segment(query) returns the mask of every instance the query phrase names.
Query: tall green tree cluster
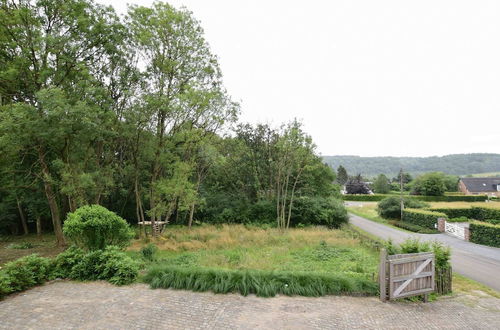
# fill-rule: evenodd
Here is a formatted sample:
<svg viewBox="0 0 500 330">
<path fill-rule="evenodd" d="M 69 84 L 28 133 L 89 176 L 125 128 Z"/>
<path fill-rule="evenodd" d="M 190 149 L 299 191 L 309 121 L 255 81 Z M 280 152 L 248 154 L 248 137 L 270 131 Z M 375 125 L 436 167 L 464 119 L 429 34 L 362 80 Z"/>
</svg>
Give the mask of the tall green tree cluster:
<svg viewBox="0 0 500 330">
<path fill-rule="evenodd" d="M 222 204 L 215 196 L 233 199 L 230 192 L 251 202 L 272 202 L 279 226 L 288 226 L 296 197 L 319 190 L 331 191 L 332 174 L 314 154 L 314 145 L 295 122 L 276 130 L 263 126 L 253 127 L 240 125 L 233 137 L 220 137 L 237 119 L 239 107 L 226 93 L 217 59 L 204 38 L 200 24 L 189 11 L 158 2 L 149 7 L 132 6 L 121 20 L 112 9 L 87 0 L 12 0 L 0 2 L 0 229 L 21 227 L 27 233 L 29 221 L 36 221 L 38 232 L 44 226 L 54 230 L 59 245 L 65 244 L 61 226 L 67 213 L 87 204 L 103 205 L 131 221 L 170 221 L 186 219 L 189 224 L 212 202 Z"/>
</svg>

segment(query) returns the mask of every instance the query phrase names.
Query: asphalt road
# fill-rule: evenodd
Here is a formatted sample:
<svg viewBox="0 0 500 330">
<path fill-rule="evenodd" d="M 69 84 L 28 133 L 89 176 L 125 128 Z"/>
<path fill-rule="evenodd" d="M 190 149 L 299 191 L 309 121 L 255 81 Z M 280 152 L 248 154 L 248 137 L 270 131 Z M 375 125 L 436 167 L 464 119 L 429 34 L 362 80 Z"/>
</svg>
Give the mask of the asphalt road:
<svg viewBox="0 0 500 330">
<path fill-rule="evenodd" d="M 395 243 L 400 243 L 410 237 L 417 238 L 423 241 L 432 241 L 436 240 L 450 246 L 452 253 L 451 260 L 453 271 L 486 285 L 500 292 L 500 248 L 489 247 L 468 242 L 443 234 L 421 234 L 404 232 L 350 213 L 350 223 L 373 235 L 377 236 L 383 239 L 387 239 L 391 238 Z"/>
</svg>

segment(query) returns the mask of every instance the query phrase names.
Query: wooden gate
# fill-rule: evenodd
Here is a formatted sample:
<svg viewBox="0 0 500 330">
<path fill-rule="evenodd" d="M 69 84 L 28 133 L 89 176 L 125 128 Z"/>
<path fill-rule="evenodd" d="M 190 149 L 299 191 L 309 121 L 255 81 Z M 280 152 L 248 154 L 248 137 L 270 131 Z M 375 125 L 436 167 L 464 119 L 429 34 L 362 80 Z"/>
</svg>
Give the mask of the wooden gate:
<svg viewBox="0 0 500 330">
<path fill-rule="evenodd" d="M 435 291 L 435 259 L 434 254 L 429 252 L 409 254 L 400 254 L 388 256 L 384 248 L 381 252 L 381 258 L 379 275 L 380 287 L 380 297 L 382 301 L 419 295 L 425 295 L 427 298 L 427 294 Z"/>
</svg>

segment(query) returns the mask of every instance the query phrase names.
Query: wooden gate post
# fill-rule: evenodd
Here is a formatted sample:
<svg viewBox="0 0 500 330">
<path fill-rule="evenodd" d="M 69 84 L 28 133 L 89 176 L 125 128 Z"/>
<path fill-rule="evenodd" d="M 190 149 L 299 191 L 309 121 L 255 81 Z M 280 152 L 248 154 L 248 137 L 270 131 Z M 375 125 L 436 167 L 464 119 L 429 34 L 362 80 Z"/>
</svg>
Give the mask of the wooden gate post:
<svg viewBox="0 0 500 330">
<path fill-rule="evenodd" d="M 386 272 L 387 266 L 386 268 L 387 258 L 387 252 L 385 248 L 381 248 L 380 252 L 379 273 L 379 277 L 380 297 L 381 301 L 386 302 L 387 300 L 387 287 Z"/>
</svg>

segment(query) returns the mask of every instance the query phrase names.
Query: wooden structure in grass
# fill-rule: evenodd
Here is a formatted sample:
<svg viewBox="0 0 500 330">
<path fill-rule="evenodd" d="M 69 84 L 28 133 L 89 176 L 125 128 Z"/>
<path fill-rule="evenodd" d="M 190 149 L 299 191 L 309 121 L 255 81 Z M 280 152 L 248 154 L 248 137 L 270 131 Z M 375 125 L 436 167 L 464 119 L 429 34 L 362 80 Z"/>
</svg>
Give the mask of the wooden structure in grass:
<svg viewBox="0 0 500 330">
<path fill-rule="evenodd" d="M 165 225 L 169 222 L 167 221 L 154 221 L 154 225 L 152 221 L 139 221 L 138 224 L 140 226 L 152 226 L 153 237 L 154 236 L 155 236 L 160 233 L 161 233 L 164 226 Z"/>
</svg>

